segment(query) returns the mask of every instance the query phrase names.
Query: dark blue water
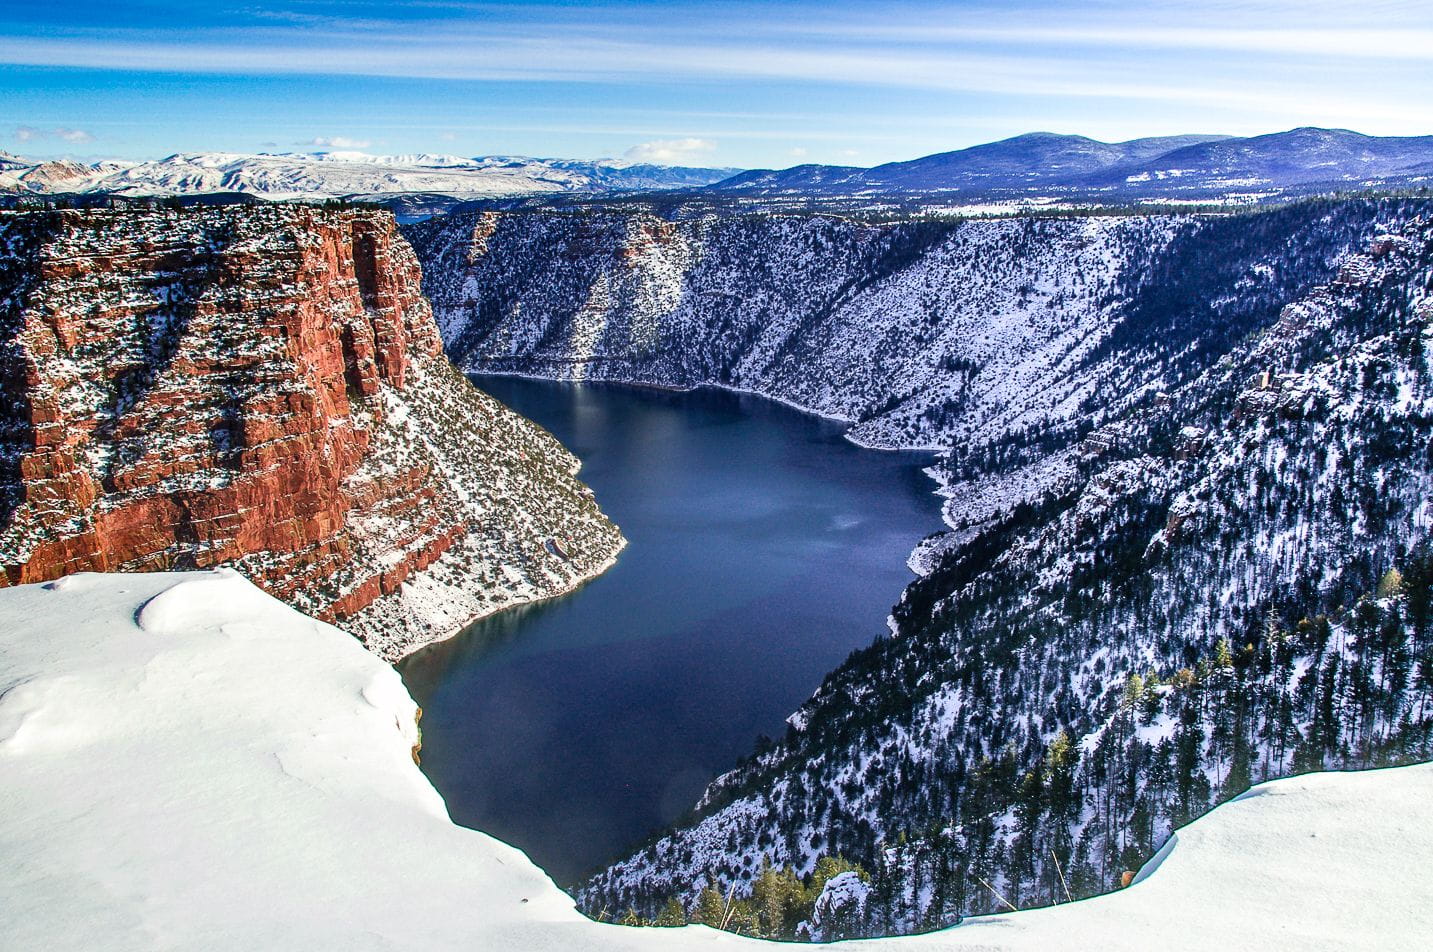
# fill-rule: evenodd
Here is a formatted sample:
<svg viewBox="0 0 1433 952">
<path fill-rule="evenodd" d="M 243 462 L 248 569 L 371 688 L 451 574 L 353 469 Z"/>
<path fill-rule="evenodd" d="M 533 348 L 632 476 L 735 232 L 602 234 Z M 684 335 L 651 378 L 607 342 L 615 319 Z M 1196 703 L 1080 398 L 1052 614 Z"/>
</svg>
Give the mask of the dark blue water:
<svg viewBox="0 0 1433 952">
<path fill-rule="evenodd" d="M 780 735 L 790 714 L 846 655 L 883 633 L 888 612 L 911 577 L 904 560 L 919 538 L 940 527 L 938 500 L 922 470 L 930 455 L 862 450 L 841 439 L 842 427 L 758 398 L 712 390 L 678 393 L 619 386 L 482 377 L 479 386 L 547 428 L 584 461 L 582 476 L 630 542 L 614 568 L 569 596 L 499 614 L 408 658 L 399 669 L 424 713 L 423 769 L 446 800 L 455 822 L 487 831 L 523 849 L 561 883 L 569 886 L 690 807 L 708 781 L 750 752 L 757 734 Z"/>
</svg>

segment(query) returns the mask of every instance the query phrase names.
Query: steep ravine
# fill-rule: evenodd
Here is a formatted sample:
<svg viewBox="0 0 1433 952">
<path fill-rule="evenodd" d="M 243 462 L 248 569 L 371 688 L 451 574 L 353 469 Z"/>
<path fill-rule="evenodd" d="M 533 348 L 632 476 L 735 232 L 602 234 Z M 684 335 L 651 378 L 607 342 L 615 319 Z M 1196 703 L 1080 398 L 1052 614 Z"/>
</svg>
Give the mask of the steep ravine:
<svg viewBox="0 0 1433 952">
<path fill-rule="evenodd" d="M 0 213 L 0 585 L 41 581 L 78 571 L 139 571 L 231 565 L 297 608 L 340 623 L 384 657 L 395 658 L 500 607 L 563 592 L 609 565 L 624 541 L 575 476 L 579 463 L 548 434 L 477 391 L 444 358 L 413 253 L 387 213 L 294 206 L 142 209 Z"/>
<path fill-rule="evenodd" d="M 873 883 L 848 917 L 845 934 L 920 930 L 997 907 L 985 882 L 1021 908 L 1109 890 L 1157 849 L 1173 828 L 1263 779 L 1311 770 L 1364 768 L 1426 759 L 1433 754 L 1433 622 L 1428 500 L 1433 492 L 1433 375 L 1428 358 L 1433 307 L 1433 226 L 1424 220 L 1378 240 L 1330 274 L 1327 284 L 1285 306 L 1278 321 L 1157 401 L 1053 458 L 976 470 L 967 491 L 989 496 L 1042 479 L 1047 492 L 936 552 L 896 608 L 892 634 L 846 660 L 792 719 L 788 735 L 714 783 L 689 821 L 593 880 L 583 895 L 588 908 L 658 909 L 667 896 L 693 897 L 705 881 L 752 883 L 765 859 L 804 872 L 822 855 L 841 854 L 869 869 Z"/>
</svg>

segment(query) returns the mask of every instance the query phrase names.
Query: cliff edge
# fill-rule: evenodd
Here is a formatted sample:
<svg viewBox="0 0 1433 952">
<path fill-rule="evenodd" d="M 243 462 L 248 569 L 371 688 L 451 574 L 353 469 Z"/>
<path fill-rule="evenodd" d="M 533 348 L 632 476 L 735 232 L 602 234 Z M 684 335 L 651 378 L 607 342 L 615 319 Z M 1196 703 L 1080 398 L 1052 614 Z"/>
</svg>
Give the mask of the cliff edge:
<svg viewBox="0 0 1433 952">
<path fill-rule="evenodd" d="M 515 603 L 557 594 L 608 567 L 624 542 L 575 475 L 580 464 L 551 435 L 476 390 L 448 364 L 420 282 L 419 264 L 386 212 L 301 206 L 189 209 L 52 210 L 0 215 L 0 585 L 43 581 L 80 571 L 149 571 L 230 565 L 298 609 L 338 623 L 389 659 L 451 633 L 468 620 Z"/>
</svg>

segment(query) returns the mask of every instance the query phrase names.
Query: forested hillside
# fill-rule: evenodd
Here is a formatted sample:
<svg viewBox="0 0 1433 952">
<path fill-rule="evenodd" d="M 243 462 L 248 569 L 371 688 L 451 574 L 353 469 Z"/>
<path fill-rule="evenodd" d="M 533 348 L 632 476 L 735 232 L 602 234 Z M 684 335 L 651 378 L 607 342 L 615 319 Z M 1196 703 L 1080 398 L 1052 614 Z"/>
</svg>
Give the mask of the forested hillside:
<svg viewBox="0 0 1433 952">
<path fill-rule="evenodd" d="M 1214 216 L 1120 215 L 871 224 L 829 216 L 710 215 L 669 221 L 654 208 L 462 213 L 404 227 L 423 265 L 423 282 L 450 357 L 465 370 L 685 386 L 712 384 L 753 391 L 853 423 L 850 438 L 866 445 L 960 447 L 971 453 L 1008 452 L 1022 444 L 1070 439 L 1205 367 L 1247 333 L 1274 321 L 1281 306 L 1327 278 L 1338 259 L 1430 203 L 1427 199 L 1314 200 L 1262 211 Z"/>
</svg>

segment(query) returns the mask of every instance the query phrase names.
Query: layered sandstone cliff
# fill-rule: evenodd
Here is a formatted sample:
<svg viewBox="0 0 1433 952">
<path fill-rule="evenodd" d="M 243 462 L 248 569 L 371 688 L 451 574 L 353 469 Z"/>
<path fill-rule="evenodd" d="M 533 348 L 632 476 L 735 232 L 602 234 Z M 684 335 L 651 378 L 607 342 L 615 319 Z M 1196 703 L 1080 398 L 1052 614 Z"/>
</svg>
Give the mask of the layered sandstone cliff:
<svg viewBox="0 0 1433 952">
<path fill-rule="evenodd" d="M 574 474 L 578 464 L 549 434 L 477 391 L 446 363 L 412 252 L 385 213 L 283 206 L 246 208 L 53 211 L 0 214 L 0 585 L 39 581 L 82 570 L 129 571 L 233 565 L 271 592 L 303 610 L 343 624 L 380 653 L 392 658 L 503 605 L 561 592 L 608 565 L 623 541 Z"/>
</svg>

